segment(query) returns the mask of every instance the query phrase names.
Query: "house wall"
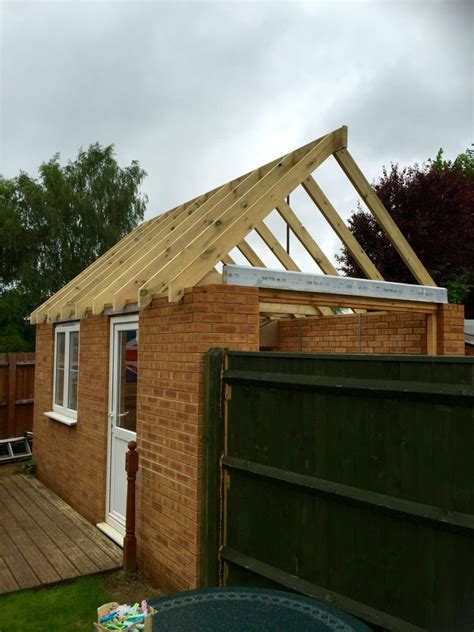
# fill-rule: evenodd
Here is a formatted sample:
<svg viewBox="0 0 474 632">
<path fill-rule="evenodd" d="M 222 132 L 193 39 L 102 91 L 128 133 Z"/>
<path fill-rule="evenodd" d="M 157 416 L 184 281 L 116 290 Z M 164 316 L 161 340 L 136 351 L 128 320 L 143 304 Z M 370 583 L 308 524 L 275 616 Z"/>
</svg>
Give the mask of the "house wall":
<svg viewBox="0 0 474 632">
<path fill-rule="evenodd" d="M 380 315 L 374 314 L 343 315 L 327 318 L 317 318 L 280 320 L 278 327 L 278 351 L 287 352 L 332 353 L 426 354 L 427 348 L 426 325 L 426 314 L 413 314 L 393 313 Z M 438 348 L 436 352 L 440 355 L 464 355 L 464 340 L 463 327 L 464 311 L 462 305 L 440 305 L 438 312 L 437 327 Z"/>
<path fill-rule="evenodd" d="M 70 427 L 45 417 L 43 413 L 52 409 L 53 395 L 54 325 L 37 325 L 36 336 L 36 363 L 34 420 L 33 424 L 34 440 L 33 449 L 38 478 L 94 524 L 104 520 L 107 436 L 109 339 L 108 328 L 108 318 L 104 316 L 93 316 L 81 321 L 80 330 L 80 370 L 78 388 L 78 406 L 77 425 Z"/>
<path fill-rule="evenodd" d="M 137 435 L 140 462 L 137 484 L 137 529 L 139 566 L 162 590 L 170 591 L 199 586 L 202 453 L 203 359 L 208 349 L 215 346 L 254 351 L 259 349 L 259 289 L 233 286 L 211 285 L 188 290 L 180 304 L 171 304 L 164 298 L 157 299 L 139 315 L 140 339 L 139 356 Z M 37 477 L 93 523 L 103 522 L 105 514 L 109 352 L 109 317 L 89 316 L 81 322 L 78 422 L 76 426 L 68 427 L 43 415 L 52 408 L 54 329 L 53 325 L 38 325 L 37 332 L 34 432 L 34 455 L 38 464 Z M 366 315 L 323 319 L 280 321 L 279 326 L 279 351 L 344 352 L 413 353 L 424 353 L 426 349 L 426 322 L 424 316 L 398 314 L 379 316 Z M 459 306 L 444 306 L 438 320 L 440 353 L 463 353 L 463 311 Z"/>
<path fill-rule="evenodd" d="M 149 308 L 140 313 L 139 400 L 137 439 L 140 458 L 138 485 L 137 527 L 139 567 L 164 590 L 181 590 L 195 587 L 199 585 L 202 446 L 203 372 L 204 354 L 213 346 L 228 347 L 235 350 L 259 350 L 259 312 L 258 289 L 218 285 L 195 288 L 185 294 L 184 301 L 178 304 L 170 304 L 164 299 L 155 300 Z"/>
<path fill-rule="evenodd" d="M 196 287 L 187 292 L 181 304 L 169 304 L 165 298 L 156 300 L 140 314 L 137 438 L 140 460 L 137 482 L 137 528 L 139 565 L 164 591 L 197 587 L 199 580 L 201 468 L 202 453 L 201 430 L 203 406 L 203 355 L 214 345 L 240 350 L 259 350 L 259 304 L 258 289 L 218 286 Z M 80 363 L 77 425 L 70 427 L 45 417 L 44 412 L 52 410 L 54 350 L 54 325 L 37 326 L 34 432 L 34 456 L 37 461 L 38 478 L 93 523 L 104 522 L 105 516 L 109 352 L 109 317 L 86 317 L 80 324 Z"/>
</svg>

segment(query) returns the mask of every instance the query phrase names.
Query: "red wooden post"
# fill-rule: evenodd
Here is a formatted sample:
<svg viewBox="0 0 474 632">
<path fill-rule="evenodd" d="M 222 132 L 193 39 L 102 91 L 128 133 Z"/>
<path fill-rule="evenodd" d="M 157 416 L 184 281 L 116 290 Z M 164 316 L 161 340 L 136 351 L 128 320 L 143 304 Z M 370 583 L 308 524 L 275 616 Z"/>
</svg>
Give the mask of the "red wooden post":
<svg viewBox="0 0 474 632">
<path fill-rule="evenodd" d="M 126 459 L 125 466 L 127 474 L 127 493 L 126 516 L 126 531 L 124 540 L 123 557 L 123 564 L 125 572 L 132 572 L 136 570 L 137 566 L 137 557 L 136 550 L 137 544 L 135 532 L 135 487 L 139 456 L 136 451 L 137 445 L 135 441 L 128 442 L 128 451 L 126 454 Z"/>
</svg>

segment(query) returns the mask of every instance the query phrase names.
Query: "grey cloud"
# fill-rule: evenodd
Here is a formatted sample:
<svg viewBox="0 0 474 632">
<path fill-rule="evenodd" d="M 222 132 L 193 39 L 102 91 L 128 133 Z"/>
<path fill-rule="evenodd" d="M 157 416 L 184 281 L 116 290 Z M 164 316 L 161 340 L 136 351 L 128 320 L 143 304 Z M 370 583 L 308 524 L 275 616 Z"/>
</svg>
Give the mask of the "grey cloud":
<svg viewBox="0 0 474 632">
<path fill-rule="evenodd" d="M 358 2 L 268 3 L 100 2 L 2 3 L 1 46 L 1 173 L 12 177 L 22 168 L 33 173 L 38 164 L 59 150 L 65 160 L 92 142 L 115 143 L 119 161 L 139 160 L 149 174 L 145 187 L 150 199 L 148 216 L 162 211 L 222 183 L 345 123 L 349 125 L 350 149 L 371 180 L 379 176 L 383 164 L 427 159 L 441 145 L 453 156 L 472 141 L 472 4 L 453 2 Z M 341 184 L 339 175 L 324 168 L 320 182 L 346 218 L 357 201 L 354 192 Z M 327 249 L 333 252 L 338 243 L 322 221 L 314 225 Z M 314 209 L 300 204 L 305 221 L 314 222 Z"/>
</svg>

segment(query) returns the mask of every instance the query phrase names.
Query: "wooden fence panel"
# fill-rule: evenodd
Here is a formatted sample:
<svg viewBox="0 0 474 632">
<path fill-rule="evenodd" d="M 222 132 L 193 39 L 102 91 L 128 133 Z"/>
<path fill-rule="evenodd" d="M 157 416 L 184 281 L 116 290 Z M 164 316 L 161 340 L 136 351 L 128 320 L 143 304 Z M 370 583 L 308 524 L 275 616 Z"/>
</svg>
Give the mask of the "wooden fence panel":
<svg viewBox="0 0 474 632">
<path fill-rule="evenodd" d="M 471 630 L 474 619 L 474 496 L 474 361 L 469 358 L 377 356 L 337 356 L 226 352 L 217 366 L 215 349 L 208 355 L 206 379 L 223 384 L 219 391 L 206 385 L 205 428 L 205 479 L 206 541 L 203 546 L 203 581 L 208 584 L 220 582 L 226 585 L 263 585 L 291 589 L 332 603 L 370 622 L 395 630 Z M 210 489 L 221 499 L 219 526 L 209 527 L 216 519 L 216 503 L 209 503 Z M 215 481 L 220 469 L 221 487 Z M 221 565 L 216 563 L 219 548 Z"/>
<path fill-rule="evenodd" d="M 0 439 L 20 436 L 28 431 L 32 431 L 34 392 L 35 353 L 6 353 L 0 354 Z"/>
</svg>

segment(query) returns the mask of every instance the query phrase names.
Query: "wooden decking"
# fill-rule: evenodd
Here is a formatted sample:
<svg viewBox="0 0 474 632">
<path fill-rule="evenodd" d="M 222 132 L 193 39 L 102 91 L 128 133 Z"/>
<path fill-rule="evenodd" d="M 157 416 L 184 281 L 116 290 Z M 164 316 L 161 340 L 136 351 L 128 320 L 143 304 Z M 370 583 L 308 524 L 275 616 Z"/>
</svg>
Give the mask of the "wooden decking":
<svg viewBox="0 0 474 632">
<path fill-rule="evenodd" d="M 0 594 L 37 586 L 53 583 L 80 576 L 118 568 L 122 565 L 122 550 L 101 533 L 68 505 L 36 479 L 17 475 L 0 478 Z"/>
</svg>

